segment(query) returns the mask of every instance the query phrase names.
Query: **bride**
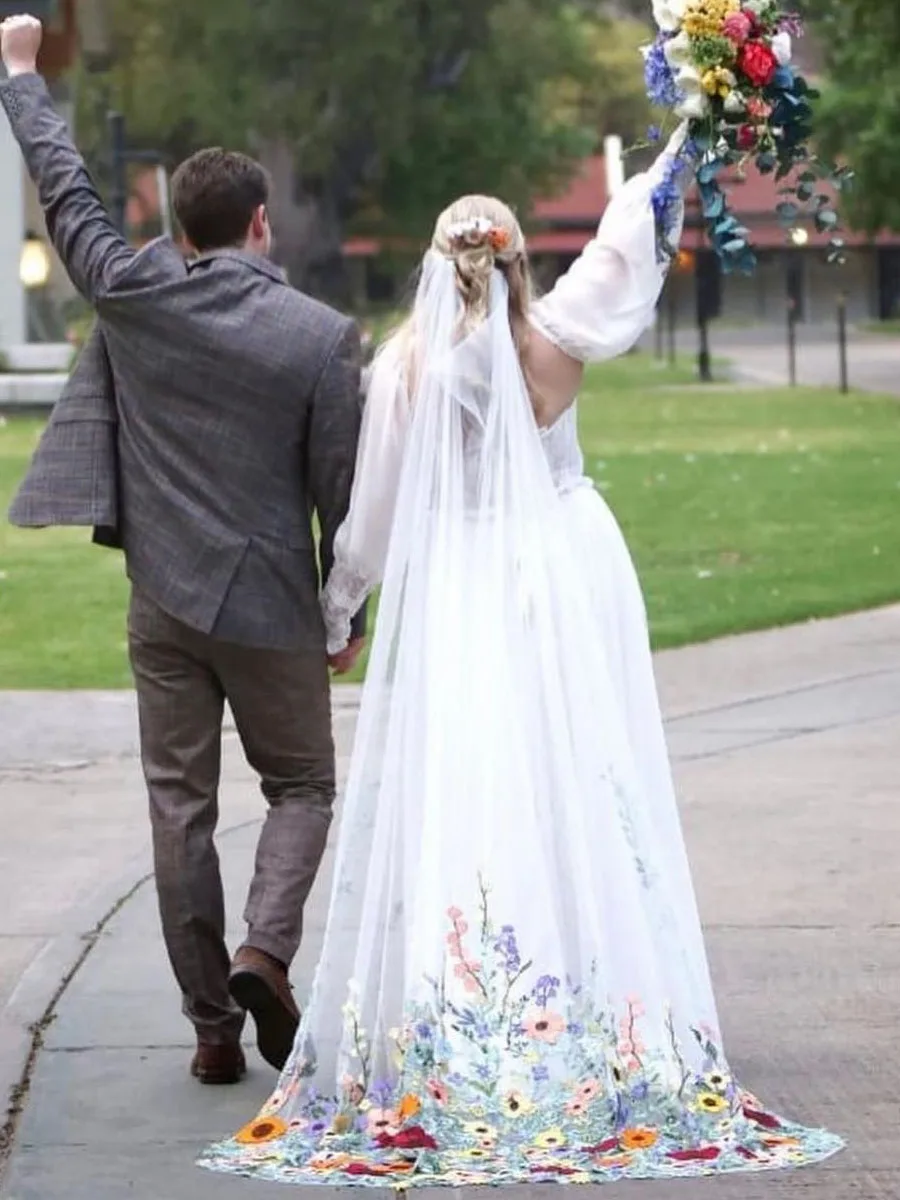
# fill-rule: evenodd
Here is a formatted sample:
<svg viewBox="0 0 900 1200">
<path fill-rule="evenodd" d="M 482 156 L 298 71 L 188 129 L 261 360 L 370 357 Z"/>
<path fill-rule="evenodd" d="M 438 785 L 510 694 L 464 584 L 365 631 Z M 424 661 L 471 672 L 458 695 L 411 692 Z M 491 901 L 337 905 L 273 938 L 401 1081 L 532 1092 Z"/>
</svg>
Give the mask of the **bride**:
<svg viewBox="0 0 900 1200">
<path fill-rule="evenodd" d="M 439 217 L 409 320 L 381 351 L 371 373 L 353 500 L 322 601 L 331 654 L 347 646 L 351 616 L 379 583 L 382 596 L 345 801 L 325 943 L 294 1049 L 273 1095 L 253 1122 L 203 1155 L 201 1166 L 295 1184 L 395 1186 L 611 1181 L 793 1166 L 819 1161 L 841 1148 L 840 1138 L 772 1115 L 731 1076 L 723 1049 L 657 705 L 642 597 L 626 546 L 611 513 L 584 475 L 573 403 L 586 364 L 627 350 L 651 321 L 665 272 L 657 250 L 661 221 L 680 222 L 681 197 L 671 186 L 673 142 L 651 171 L 629 181 L 612 200 L 593 242 L 545 298 L 533 300 L 522 230 L 511 212 L 496 199 L 464 197 Z"/>
</svg>

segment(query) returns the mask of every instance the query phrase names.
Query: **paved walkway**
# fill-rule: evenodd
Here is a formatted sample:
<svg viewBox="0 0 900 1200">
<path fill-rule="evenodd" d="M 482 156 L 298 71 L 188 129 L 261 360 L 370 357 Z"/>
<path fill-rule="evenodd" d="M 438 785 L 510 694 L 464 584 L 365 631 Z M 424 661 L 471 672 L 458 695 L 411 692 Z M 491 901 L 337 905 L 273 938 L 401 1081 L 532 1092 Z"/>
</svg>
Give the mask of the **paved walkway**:
<svg viewBox="0 0 900 1200">
<path fill-rule="evenodd" d="M 786 330 L 775 327 L 764 327 L 740 331 L 717 327 L 714 323 L 711 332 L 714 354 L 731 362 L 736 378 L 741 381 L 785 387 L 789 381 L 789 363 Z M 848 339 L 848 379 L 851 388 L 900 395 L 900 337 L 886 337 L 851 330 Z M 798 385 L 838 387 L 840 376 L 839 353 L 836 330 L 832 325 L 812 326 L 798 325 L 797 332 L 796 370 Z"/>
<path fill-rule="evenodd" d="M 603 1195 L 626 1200 L 783 1200 L 876 1200 L 900 1195 L 900 1153 L 895 1142 L 900 1056 L 896 1035 L 900 981 L 900 808 L 896 801 L 896 748 L 900 741 L 900 608 L 662 654 L 657 664 L 730 1058 L 743 1080 L 777 1109 L 844 1133 L 850 1149 L 820 1170 L 704 1181 L 691 1184 L 613 1185 Z M 191 1163 L 199 1147 L 248 1120 L 273 1084 L 273 1075 L 252 1052 L 249 1080 L 235 1089 L 202 1089 L 186 1076 L 192 1033 L 183 1020 L 160 942 L 152 888 L 141 882 L 147 871 L 147 834 L 129 696 L 0 696 L 0 1083 L 22 1105 L 0 1194 L 6 1200 L 195 1200 L 273 1196 L 275 1188 L 197 1171 Z M 261 806 L 232 734 L 226 736 L 222 853 L 232 916 L 238 918 Z M 309 938 L 294 974 L 301 996 L 314 961 L 327 891 L 326 869 L 310 911 Z M 335 723 L 343 762 L 352 738 L 355 692 L 340 692 Z M 33 1024 L 43 1031 L 34 1052 Z"/>
</svg>

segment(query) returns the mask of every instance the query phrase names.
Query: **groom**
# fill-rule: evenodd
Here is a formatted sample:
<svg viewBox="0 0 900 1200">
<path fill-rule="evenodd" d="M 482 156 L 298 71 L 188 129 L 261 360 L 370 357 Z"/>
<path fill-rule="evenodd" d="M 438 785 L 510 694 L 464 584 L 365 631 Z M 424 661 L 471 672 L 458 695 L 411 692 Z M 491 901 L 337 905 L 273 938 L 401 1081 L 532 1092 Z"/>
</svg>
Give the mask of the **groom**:
<svg viewBox="0 0 900 1200">
<path fill-rule="evenodd" d="M 30 479 L 31 525 L 69 523 L 90 494 L 117 495 L 115 523 L 133 589 L 127 630 L 139 705 L 142 760 L 149 794 L 156 878 L 165 943 L 198 1041 L 191 1072 L 204 1083 L 235 1083 L 246 1071 L 239 1039 L 247 1010 L 254 1016 L 262 1057 L 280 1069 L 291 1049 L 299 1018 L 287 974 L 301 938 L 302 912 L 324 851 L 336 791 L 328 674 L 311 516 L 319 520 L 321 574 L 330 569 L 333 539 L 348 507 L 359 427 L 359 337 L 350 321 L 290 288 L 269 258 L 268 178 L 253 160 L 213 148 L 183 163 L 173 181 L 175 211 L 196 256 L 190 262 L 165 238 L 136 253 L 114 228 L 37 70 L 41 23 L 24 15 L 0 26 L 2 57 L 9 79 L 0 86 L 0 98 L 37 186 L 50 234 L 74 284 L 99 315 L 91 350 L 95 378 L 106 380 L 112 454 L 97 454 L 99 418 L 84 409 L 87 376 L 81 376 L 78 404 L 59 405 L 52 427 L 55 454 L 37 455 Z M 223 712 L 227 699 L 249 762 L 259 774 L 268 808 L 245 912 L 247 939 L 231 963 L 225 946 L 223 893 L 215 845 Z M 338 672 L 350 669 L 361 645 L 361 617 L 352 646 L 330 663 Z M 87 400 L 103 406 L 99 383 Z"/>
</svg>

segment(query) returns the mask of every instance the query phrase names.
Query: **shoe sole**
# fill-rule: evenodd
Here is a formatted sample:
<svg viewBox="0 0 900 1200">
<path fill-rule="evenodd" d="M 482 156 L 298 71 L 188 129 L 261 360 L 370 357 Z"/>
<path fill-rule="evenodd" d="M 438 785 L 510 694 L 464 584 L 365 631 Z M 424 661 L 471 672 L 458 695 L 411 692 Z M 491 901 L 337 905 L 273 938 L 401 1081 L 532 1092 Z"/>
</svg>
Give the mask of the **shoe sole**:
<svg viewBox="0 0 900 1200">
<path fill-rule="evenodd" d="M 282 1070 L 290 1055 L 300 1022 L 284 1005 L 277 995 L 261 976 L 252 971 L 237 971 L 229 979 L 229 991 L 236 1003 L 253 1017 L 257 1030 L 257 1046 L 264 1060 L 278 1070 Z"/>
<path fill-rule="evenodd" d="M 192 1067 L 191 1074 L 200 1084 L 212 1086 L 224 1086 L 236 1084 L 242 1081 L 246 1074 L 246 1067 L 243 1066 L 235 1072 L 226 1073 L 202 1072 Z"/>
</svg>

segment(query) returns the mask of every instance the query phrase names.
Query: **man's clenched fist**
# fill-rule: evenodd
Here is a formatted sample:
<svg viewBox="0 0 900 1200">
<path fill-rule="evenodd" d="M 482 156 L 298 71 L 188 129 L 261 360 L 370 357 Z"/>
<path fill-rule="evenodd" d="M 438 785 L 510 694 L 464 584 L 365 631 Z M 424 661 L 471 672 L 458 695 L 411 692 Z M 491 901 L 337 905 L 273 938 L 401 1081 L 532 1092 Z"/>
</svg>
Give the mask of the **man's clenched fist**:
<svg viewBox="0 0 900 1200">
<path fill-rule="evenodd" d="M 0 24 L 0 55 L 10 77 L 23 74 L 35 73 L 37 67 L 37 60 L 42 38 L 42 26 L 40 20 L 28 15 L 17 15 L 7 19 Z"/>
</svg>

